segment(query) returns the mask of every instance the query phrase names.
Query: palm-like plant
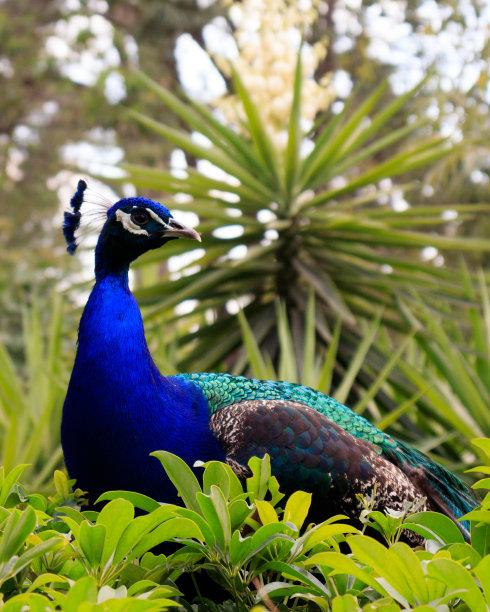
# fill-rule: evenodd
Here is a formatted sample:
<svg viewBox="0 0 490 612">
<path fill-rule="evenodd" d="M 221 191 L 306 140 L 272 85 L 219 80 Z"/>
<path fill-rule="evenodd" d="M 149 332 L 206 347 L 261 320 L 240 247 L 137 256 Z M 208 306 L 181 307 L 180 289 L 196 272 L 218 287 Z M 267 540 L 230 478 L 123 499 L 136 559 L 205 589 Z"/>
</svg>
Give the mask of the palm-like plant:
<svg viewBox="0 0 490 612">
<path fill-rule="evenodd" d="M 443 138 L 421 131 L 427 120 L 418 120 L 389 131 L 390 123 L 417 89 L 382 104 L 388 85 L 384 83 L 362 102 L 354 95 L 341 113 L 322 116 L 309 136 L 313 144 L 310 153 L 303 157 L 300 147 L 306 136 L 301 129 L 301 56 L 299 52 L 287 141 L 284 151 L 275 148 L 253 100 L 236 71 L 232 71 L 234 84 L 246 118 L 239 131 L 219 121 L 210 109 L 191 100 L 183 101 L 141 73 L 141 80 L 192 130 L 205 136 L 211 145 L 203 145 L 186 130 L 173 128 L 131 109 L 130 116 L 197 159 L 206 160 L 222 171 L 223 180 L 206 176 L 194 167 L 188 167 L 184 176 L 165 170 L 132 165 L 123 166 L 132 183 L 142 189 L 152 189 L 171 194 L 186 193 L 187 203 L 172 202 L 169 206 L 198 213 L 204 247 L 173 281 L 168 274 L 137 292 L 140 302 L 147 306 L 147 321 L 165 315 L 167 321 L 177 321 L 187 329 L 197 322 L 199 327 L 181 335 L 180 344 L 189 348 L 179 367 L 214 368 L 228 358 L 228 368 L 235 359 L 241 338 L 235 317 L 223 307 L 232 296 L 238 298 L 261 346 L 274 360 L 278 349 L 276 297 L 280 296 L 291 324 L 293 344 L 299 345 L 304 335 L 302 312 L 311 289 L 315 298 L 315 332 L 320 343 L 329 343 L 337 317 L 344 318 L 338 357 L 346 363 L 359 341 L 358 320 L 381 312 L 382 323 L 401 329 L 406 325 L 397 303 L 401 293 L 409 299 L 409 287 L 416 287 L 430 304 L 442 299 L 457 301 L 465 297 L 454 271 L 419 262 L 420 249 L 430 244 L 441 250 L 489 250 L 490 241 L 446 236 L 440 229 L 447 206 L 415 206 L 399 213 L 378 201 L 415 186 L 409 182 L 381 190 L 379 181 L 409 174 L 451 154 L 454 149 Z M 151 253 L 138 264 L 143 267 L 182 252 L 181 244 L 169 244 L 164 251 Z M 174 306 L 191 297 L 198 303 L 190 314 L 174 314 Z M 484 205 L 450 206 L 463 218 L 484 209 Z M 403 140 L 418 133 L 423 135 L 407 147 Z M 239 230 L 234 236 L 222 228 L 230 225 Z"/>
<path fill-rule="evenodd" d="M 439 432 L 443 437 L 454 432 L 470 441 L 474 437 L 488 436 L 490 432 L 490 414 L 488 408 L 490 401 L 490 295 L 483 272 L 479 273 L 479 291 L 472 285 L 468 270 L 462 265 L 460 273 L 467 291 L 468 303 L 472 304 L 468 309 L 468 315 L 465 320 L 455 320 L 451 307 L 445 303 L 438 314 L 431 310 L 420 296 L 414 295 L 414 301 L 410 309 L 405 310 L 415 328 L 427 330 L 428 333 L 420 333 L 415 336 L 418 349 L 412 352 L 410 361 L 400 365 L 406 373 L 419 387 L 422 379 L 432 381 L 431 387 L 427 394 L 427 399 L 438 410 Z"/>
</svg>

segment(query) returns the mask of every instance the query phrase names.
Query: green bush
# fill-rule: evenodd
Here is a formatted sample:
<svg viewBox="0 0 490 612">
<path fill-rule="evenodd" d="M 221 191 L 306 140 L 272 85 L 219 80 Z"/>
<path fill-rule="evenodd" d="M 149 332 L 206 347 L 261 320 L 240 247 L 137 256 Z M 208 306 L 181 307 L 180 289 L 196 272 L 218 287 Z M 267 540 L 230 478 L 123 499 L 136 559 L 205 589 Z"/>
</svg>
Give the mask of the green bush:
<svg viewBox="0 0 490 612">
<path fill-rule="evenodd" d="M 7 349 L 7 345 L 0 341 L 0 463 L 8 472 L 18 464 L 29 464 L 23 478 L 34 490 L 51 491 L 51 474 L 64 463 L 60 442 L 60 425 L 63 403 L 71 370 L 72 356 L 66 358 L 63 349 L 63 324 L 67 316 L 59 295 L 54 294 L 48 316 L 47 309 L 40 308 L 36 302 L 30 307 L 23 306 L 22 348 L 23 358 L 21 362 L 16 361 Z"/>
<path fill-rule="evenodd" d="M 490 604 L 490 493 L 483 501 L 481 507 L 464 517 L 471 522 L 471 544 L 465 543 L 458 528 L 445 516 L 408 507 L 401 514 L 372 512 L 369 498 L 361 515 L 362 530 L 355 528 L 345 516 L 337 515 L 320 524 L 306 524 L 311 495 L 298 490 L 285 500 L 276 479 L 271 475 L 269 457 L 250 459 L 251 475 L 243 486 L 228 465 L 213 461 L 203 465 L 202 487 L 182 459 L 160 450 L 155 453 L 182 497 L 183 507 L 159 503 L 141 494 L 118 491 L 105 493 L 99 500 L 107 502 L 99 512 L 83 509 L 81 491 L 70 492 L 72 484 L 61 471 L 54 474 L 56 494 L 50 497 L 28 493 L 19 482 L 24 466 L 19 466 L 5 476 L 0 471 L 0 590 L 3 608 L 8 612 L 26 610 L 137 610 L 165 610 L 175 606 L 187 610 L 249 610 L 256 605 L 271 610 L 331 610 L 335 612 L 362 610 L 466 610 L 485 612 Z M 184 574 L 193 576 L 197 594 L 202 580 L 217 582 L 216 593 L 223 593 L 224 604 L 178 589 Z M 405 529 L 426 537 L 425 546 L 412 549 L 402 541 Z M 490 464 L 490 439 L 474 441 L 487 456 Z M 366 534 L 367 527 L 378 530 L 380 541 Z M 474 486 L 488 489 L 490 482 L 487 477 Z M 175 548 L 161 552 L 160 545 L 173 542 Z M 482 467 L 477 469 L 490 475 L 490 467 Z"/>
</svg>

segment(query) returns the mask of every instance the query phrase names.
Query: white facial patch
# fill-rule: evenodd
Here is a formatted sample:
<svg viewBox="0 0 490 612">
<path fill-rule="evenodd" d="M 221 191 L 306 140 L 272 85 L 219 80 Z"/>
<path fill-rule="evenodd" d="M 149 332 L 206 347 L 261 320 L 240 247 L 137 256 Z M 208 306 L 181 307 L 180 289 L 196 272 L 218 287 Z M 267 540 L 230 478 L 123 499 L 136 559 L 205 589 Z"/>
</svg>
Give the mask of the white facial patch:
<svg viewBox="0 0 490 612">
<path fill-rule="evenodd" d="M 148 208 L 145 208 L 146 212 L 156 221 L 164 227 L 168 227 L 160 217 L 152 210 Z"/>
<path fill-rule="evenodd" d="M 131 214 L 120 210 L 120 209 L 116 211 L 116 216 L 118 220 L 123 226 L 126 230 L 134 234 L 144 235 L 149 236 L 149 233 L 144 229 L 138 225 L 134 223 L 131 219 Z M 167 227 L 166 226 L 160 217 L 152 210 L 148 208 L 145 208 L 145 211 L 156 221 L 163 227 Z"/>
</svg>

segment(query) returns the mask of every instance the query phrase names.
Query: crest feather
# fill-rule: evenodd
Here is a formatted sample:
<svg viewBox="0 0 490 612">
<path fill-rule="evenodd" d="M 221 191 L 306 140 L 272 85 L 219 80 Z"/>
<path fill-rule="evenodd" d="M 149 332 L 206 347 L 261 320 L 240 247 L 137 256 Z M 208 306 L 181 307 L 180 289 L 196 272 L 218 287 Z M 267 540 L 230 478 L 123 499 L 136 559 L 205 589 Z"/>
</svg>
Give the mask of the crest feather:
<svg viewBox="0 0 490 612">
<path fill-rule="evenodd" d="M 77 190 L 70 201 L 70 206 L 73 212 L 65 211 L 64 214 L 63 233 L 68 246 L 67 245 L 67 250 L 70 255 L 74 255 L 77 247 L 77 243 L 75 237 L 75 231 L 79 228 L 81 216 L 80 210 L 84 197 L 84 193 L 87 188 L 87 184 L 85 180 L 81 179 L 78 183 Z"/>
</svg>

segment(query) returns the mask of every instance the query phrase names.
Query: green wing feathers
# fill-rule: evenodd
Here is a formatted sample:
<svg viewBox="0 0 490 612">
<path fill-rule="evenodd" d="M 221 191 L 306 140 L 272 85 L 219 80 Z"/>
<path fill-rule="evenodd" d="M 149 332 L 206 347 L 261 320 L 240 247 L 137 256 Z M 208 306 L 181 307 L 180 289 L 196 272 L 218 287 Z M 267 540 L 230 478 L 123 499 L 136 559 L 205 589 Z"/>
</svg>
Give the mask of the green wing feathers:
<svg viewBox="0 0 490 612">
<path fill-rule="evenodd" d="M 367 420 L 336 400 L 308 387 L 285 382 L 269 381 L 264 381 L 226 374 L 200 373 L 198 374 L 179 374 L 178 377 L 193 381 L 200 387 L 208 401 L 211 414 L 224 407 L 244 401 L 267 399 L 274 400 L 278 399 L 301 403 L 316 410 L 347 431 L 354 436 L 370 442 L 379 448 L 379 454 L 386 447 L 395 447 L 396 443 L 391 437 L 378 429 Z"/>
<path fill-rule="evenodd" d="M 211 417 L 216 417 L 223 408 L 231 406 L 237 407 L 255 401 L 264 400 L 289 402 L 300 404 L 311 408 L 324 416 L 337 426 L 356 438 L 368 443 L 370 450 L 389 461 L 403 472 L 411 482 L 428 500 L 432 508 L 440 511 L 451 517 L 455 521 L 475 507 L 478 503 L 468 486 L 442 466 L 419 451 L 393 438 L 377 428 L 364 418 L 336 400 L 308 387 L 285 382 L 264 381 L 226 374 L 202 373 L 198 374 L 180 374 L 178 377 L 192 382 L 199 386 L 208 402 Z M 458 523 L 467 538 L 468 525 Z"/>
</svg>

